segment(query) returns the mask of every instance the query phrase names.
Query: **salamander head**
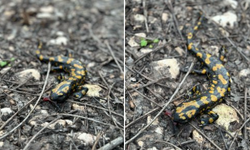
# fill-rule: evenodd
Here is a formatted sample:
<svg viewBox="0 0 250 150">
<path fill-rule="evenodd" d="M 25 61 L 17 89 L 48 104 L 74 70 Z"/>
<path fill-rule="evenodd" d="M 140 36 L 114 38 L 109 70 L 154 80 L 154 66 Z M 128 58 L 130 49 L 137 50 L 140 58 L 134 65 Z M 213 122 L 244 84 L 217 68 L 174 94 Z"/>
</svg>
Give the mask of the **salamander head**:
<svg viewBox="0 0 250 150">
<path fill-rule="evenodd" d="M 54 88 L 52 89 L 50 97 L 50 100 L 60 102 L 64 102 L 69 95 L 71 91 L 72 87 L 70 82 L 66 81 L 63 81 Z"/>
</svg>

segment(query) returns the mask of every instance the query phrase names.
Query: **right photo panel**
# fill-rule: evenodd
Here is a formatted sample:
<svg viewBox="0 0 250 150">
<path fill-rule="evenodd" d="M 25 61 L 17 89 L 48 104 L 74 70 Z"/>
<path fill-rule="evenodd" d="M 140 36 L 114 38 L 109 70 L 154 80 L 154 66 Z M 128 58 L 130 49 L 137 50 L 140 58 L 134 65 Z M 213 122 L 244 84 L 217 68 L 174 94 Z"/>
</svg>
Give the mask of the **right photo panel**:
<svg viewBox="0 0 250 150">
<path fill-rule="evenodd" d="M 250 146 L 249 138 L 250 132 L 249 98 L 250 88 L 250 31 L 250 1 L 225 0 L 221 1 L 209 0 L 211 1 L 194 0 L 184 1 L 164 0 L 160 1 L 140 0 L 125 0 L 125 7 L 125 116 L 125 149 L 130 150 L 172 150 L 176 149 L 180 150 L 215 149 L 225 150 L 232 149 L 243 149 L 247 150 Z"/>
</svg>

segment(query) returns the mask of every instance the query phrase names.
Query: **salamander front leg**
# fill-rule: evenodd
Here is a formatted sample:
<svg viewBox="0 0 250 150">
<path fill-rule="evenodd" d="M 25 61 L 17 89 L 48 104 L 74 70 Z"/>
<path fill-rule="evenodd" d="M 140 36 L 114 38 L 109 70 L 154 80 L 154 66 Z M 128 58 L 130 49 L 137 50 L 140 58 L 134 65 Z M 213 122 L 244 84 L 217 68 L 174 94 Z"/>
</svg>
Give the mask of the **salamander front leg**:
<svg viewBox="0 0 250 150">
<path fill-rule="evenodd" d="M 216 121 L 219 117 L 218 114 L 217 114 L 211 110 L 207 112 L 207 116 L 205 117 L 201 117 L 201 121 L 200 119 L 201 125 L 199 126 L 203 126 L 202 127 L 212 123 Z"/>
<path fill-rule="evenodd" d="M 79 99 L 83 97 L 85 94 L 86 96 L 87 91 L 88 93 L 88 88 L 83 86 L 79 86 L 77 89 L 78 92 L 76 92 L 72 95 L 76 98 Z"/>
<path fill-rule="evenodd" d="M 222 46 L 220 50 L 219 51 L 219 58 L 221 62 L 224 62 L 225 55 L 227 52 L 227 50 L 225 46 Z"/>
<path fill-rule="evenodd" d="M 192 69 L 191 73 L 194 74 L 206 74 L 208 72 L 208 68 L 204 67 L 201 69 Z M 181 71 L 186 73 L 187 71 L 188 73 L 188 68 L 184 67 L 186 68 L 182 68 Z"/>
</svg>

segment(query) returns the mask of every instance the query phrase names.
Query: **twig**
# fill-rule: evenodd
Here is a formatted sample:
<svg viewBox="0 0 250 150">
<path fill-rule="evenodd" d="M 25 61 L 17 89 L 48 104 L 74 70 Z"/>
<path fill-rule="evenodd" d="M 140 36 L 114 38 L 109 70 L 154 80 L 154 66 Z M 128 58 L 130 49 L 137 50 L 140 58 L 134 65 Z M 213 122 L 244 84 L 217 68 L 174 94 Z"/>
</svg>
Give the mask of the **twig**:
<svg viewBox="0 0 250 150">
<path fill-rule="evenodd" d="M 0 141 L 1 140 L 9 135 L 17 129 L 25 122 L 26 122 L 29 117 L 33 111 L 34 111 L 40 100 L 45 90 L 47 83 L 51 67 L 51 63 L 49 61 L 48 66 L 48 70 L 44 84 L 43 88 L 42 89 L 41 93 L 34 106 L 28 114 L 23 120 L 21 123 L 20 123 L 14 128 L 2 136 L 0 137 Z"/>
<path fill-rule="evenodd" d="M 123 137 L 119 137 L 113 140 L 109 143 L 98 149 L 99 150 L 111 150 L 117 146 L 123 143 L 124 142 L 124 138 Z"/>
<path fill-rule="evenodd" d="M 109 51 L 110 51 L 111 55 L 116 63 L 122 74 L 124 73 L 122 68 L 119 63 L 118 64 L 117 58 L 114 54 L 108 42 L 109 41 L 105 41 L 106 45 L 107 46 Z"/>
<path fill-rule="evenodd" d="M 99 132 L 94 143 L 92 147 L 92 150 L 96 150 L 96 146 L 101 137 L 102 135 L 103 137 L 104 132 L 102 131 L 100 132 Z"/>
<path fill-rule="evenodd" d="M 150 122 L 151 123 L 149 123 L 138 132 L 137 134 L 127 141 L 126 141 L 125 145 L 129 143 L 135 139 L 137 137 L 146 129 L 157 119 L 166 108 L 169 104 L 171 101 L 172 103 L 172 101 L 174 97 L 178 92 L 182 85 L 183 84 L 194 65 L 194 63 L 191 63 L 191 64 L 188 71 L 184 77 L 182 81 L 178 86 L 174 93 L 169 100 L 160 111 Z"/>
<path fill-rule="evenodd" d="M 195 140 L 190 140 L 183 142 L 177 145 L 178 146 L 186 145 L 187 144 L 195 142 Z"/>
<path fill-rule="evenodd" d="M 247 118 L 247 97 L 246 99 L 247 95 L 247 90 L 248 92 L 247 88 L 245 88 L 245 92 L 244 105 L 244 122 Z M 243 131 L 243 136 L 246 141 L 247 139 L 247 137 L 246 126 L 244 126 Z"/>
<path fill-rule="evenodd" d="M 30 145 L 33 140 L 45 129 L 50 125 L 57 121 L 57 120 L 61 118 L 59 117 L 55 119 L 45 126 L 33 136 L 23 149 L 24 150 L 26 150 Z"/>
<path fill-rule="evenodd" d="M 143 0 L 142 4 L 143 2 L 143 9 L 145 20 L 145 24 L 147 34 L 149 31 L 148 24 L 147 20 L 148 16 L 146 5 L 146 0 Z"/>
</svg>

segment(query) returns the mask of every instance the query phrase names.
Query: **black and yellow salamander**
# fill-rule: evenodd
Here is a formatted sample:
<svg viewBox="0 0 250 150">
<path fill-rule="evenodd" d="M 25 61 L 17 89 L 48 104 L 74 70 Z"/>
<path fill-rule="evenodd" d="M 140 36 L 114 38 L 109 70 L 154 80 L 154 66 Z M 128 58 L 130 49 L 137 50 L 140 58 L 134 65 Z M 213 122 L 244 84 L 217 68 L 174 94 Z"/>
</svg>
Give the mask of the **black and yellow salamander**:
<svg viewBox="0 0 250 150">
<path fill-rule="evenodd" d="M 208 117 L 204 118 L 201 118 L 201 126 L 204 126 L 213 122 L 218 119 L 218 115 L 211 110 L 214 106 L 221 102 L 223 97 L 225 96 L 226 92 L 230 91 L 230 77 L 228 72 L 225 68 L 221 61 L 224 57 L 220 55 L 219 59 L 201 51 L 196 47 L 194 46 L 193 41 L 193 35 L 195 31 L 197 31 L 202 22 L 203 17 L 202 12 L 196 26 L 192 30 L 192 31 L 187 34 L 187 47 L 188 51 L 195 55 L 198 59 L 198 60 L 202 62 L 203 66 L 202 70 L 198 70 L 194 71 L 200 74 L 209 74 L 209 78 L 210 80 L 209 85 L 207 91 L 194 96 L 188 102 L 184 102 L 178 105 L 172 114 L 172 118 L 174 122 L 179 123 L 185 123 L 189 121 L 195 117 L 199 114 L 207 114 Z"/>
<path fill-rule="evenodd" d="M 74 93 L 74 97 L 79 98 L 80 98 L 87 93 L 88 89 L 87 87 L 82 86 L 85 81 L 85 80 L 87 73 L 86 69 L 81 62 L 75 59 L 67 57 L 61 56 L 49 57 L 42 55 L 40 50 L 42 46 L 42 44 L 40 43 L 37 50 L 36 51 L 36 55 L 38 59 L 45 62 L 49 62 L 49 60 L 52 64 L 52 69 L 50 70 L 62 70 L 69 73 L 70 74 L 68 78 L 63 80 L 51 90 L 50 96 L 49 99 L 56 102 L 64 102 L 71 93 Z"/>
</svg>

